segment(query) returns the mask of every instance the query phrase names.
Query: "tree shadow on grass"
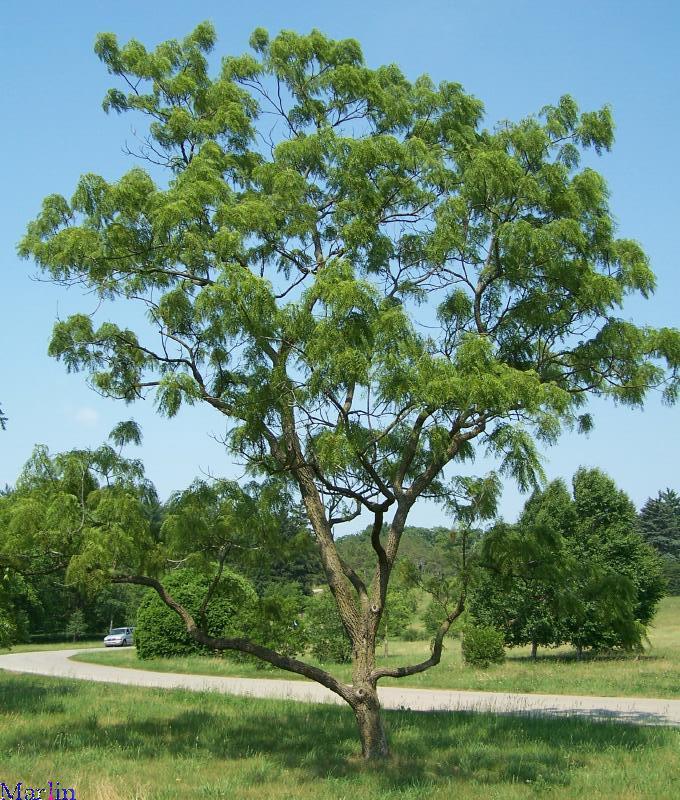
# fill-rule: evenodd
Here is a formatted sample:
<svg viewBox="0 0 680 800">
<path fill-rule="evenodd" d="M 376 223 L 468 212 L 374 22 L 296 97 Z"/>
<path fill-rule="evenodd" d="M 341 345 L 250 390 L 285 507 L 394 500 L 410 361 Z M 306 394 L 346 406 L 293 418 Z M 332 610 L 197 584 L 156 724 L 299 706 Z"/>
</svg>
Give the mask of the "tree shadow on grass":
<svg viewBox="0 0 680 800">
<path fill-rule="evenodd" d="M 516 664 L 560 664 L 617 663 L 651 663 L 662 660 L 667 660 L 667 656 L 657 654 L 652 651 L 646 651 L 642 653 L 633 653 L 614 651 L 584 652 L 579 656 L 576 651 L 560 652 L 552 652 L 545 650 L 539 652 L 536 658 L 532 658 L 530 654 L 506 652 L 506 661 Z"/>
<path fill-rule="evenodd" d="M 394 756 L 378 767 L 367 765 L 358 757 L 359 745 L 353 716 L 349 710 L 332 706 L 298 704 L 282 701 L 265 701 L 208 694 L 193 694 L 106 687 L 106 706 L 98 706 L 103 687 L 56 683 L 45 689 L 46 680 L 38 689 L 20 692 L 39 715 L 41 735 L 30 742 L 31 753 L 44 756 L 97 750 L 108 759 L 112 753 L 120 761 L 149 762 L 164 754 L 172 757 L 243 761 L 258 757 L 280 768 L 292 771 L 300 781 L 349 780 L 362 776 L 381 790 L 401 790 L 420 785 L 436 786 L 458 781 L 500 785 L 535 782 L 553 786 L 569 784 L 574 773 L 603 752 L 624 754 L 633 751 L 651 756 L 656 748 L 666 745 L 670 731 L 574 719 L 546 719 L 465 713 L 385 712 Z M 22 741 L 21 734 L 8 729 L 1 737 L 3 747 L 10 750 Z"/>
<path fill-rule="evenodd" d="M 65 709 L 64 699 L 78 691 L 78 687 L 67 683 L 57 684 L 49 679 L 45 680 L 36 677 L 29 682 L 23 677 L 0 671 L 0 714 L 12 714 L 16 713 L 27 715 L 42 713 L 56 714 L 61 712 Z"/>
</svg>

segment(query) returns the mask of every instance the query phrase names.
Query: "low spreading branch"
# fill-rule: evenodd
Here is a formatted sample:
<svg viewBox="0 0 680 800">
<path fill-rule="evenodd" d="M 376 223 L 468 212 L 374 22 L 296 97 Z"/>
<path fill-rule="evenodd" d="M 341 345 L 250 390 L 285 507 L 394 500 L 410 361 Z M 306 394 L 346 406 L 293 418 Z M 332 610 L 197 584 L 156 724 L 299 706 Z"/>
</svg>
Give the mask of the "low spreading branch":
<svg viewBox="0 0 680 800">
<path fill-rule="evenodd" d="M 243 638 L 226 638 L 210 636 L 198 626 L 190 612 L 170 595 L 161 582 L 154 578 L 140 575 L 116 575 L 111 579 L 112 583 L 139 585 L 154 589 L 162 601 L 180 617 L 184 624 L 188 633 L 196 642 L 216 651 L 232 650 L 250 654 L 281 669 L 304 676 L 321 684 L 349 702 L 352 696 L 352 689 L 338 680 L 323 669 L 284 655 L 268 648 Z"/>
</svg>

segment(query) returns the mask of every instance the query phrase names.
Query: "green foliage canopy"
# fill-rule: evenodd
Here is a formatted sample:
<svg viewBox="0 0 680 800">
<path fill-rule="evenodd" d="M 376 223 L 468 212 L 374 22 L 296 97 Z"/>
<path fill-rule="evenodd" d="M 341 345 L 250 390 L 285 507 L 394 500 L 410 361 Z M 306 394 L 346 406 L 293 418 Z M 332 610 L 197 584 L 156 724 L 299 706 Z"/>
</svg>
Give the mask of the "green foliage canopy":
<svg viewBox="0 0 680 800">
<path fill-rule="evenodd" d="M 111 89 L 103 105 L 107 111 L 139 113 L 150 121 L 144 155 L 168 170 L 164 185 L 137 166 L 113 184 L 94 174 L 84 175 L 70 200 L 51 194 L 18 248 L 56 282 L 83 284 L 107 299 L 142 303 L 151 323 L 134 330 L 79 314 L 57 324 L 49 351 L 73 370 L 87 370 L 99 392 L 131 401 L 153 390 L 160 411 L 173 416 L 183 402 L 206 401 L 230 418 L 232 446 L 257 469 L 288 468 L 281 430 L 291 408 L 300 409 L 293 421 L 321 485 L 335 498 L 347 497 L 354 484 L 389 496 L 406 485 L 432 489 L 445 463 L 468 452 L 465 443 L 478 436 L 525 487 L 531 485 L 537 464 L 531 430 L 552 441 L 563 423 L 590 423 L 577 413 L 587 391 L 639 405 L 649 387 L 663 383 L 669 401 L 675 397 L 680 341 L 674 330 L 638 328 L 615 315 L 627 293 L 651 294 L 655 281 L 639 245 L 616 237 L 605 182 L 592 168 L 578 168 L 581 149 L 607 150 L 614 139 L 609 109 L 582 114 L 569 96 L 530 118 L 489 131 L 480 127 L 482 105 L 454 83 L 408 82 L 395 66 L 367 69 L 357 42 L 284 32 L 272 39 L 259 29 L 251 39 L 254 54 L 225 58 L 218 76 L 209 76 L 207 57 L 215 42 L 214 30 L 205 22 L 184 40 L 165 42 L 152 52 L 134 40 L 121 47 L 113 34 L 101 34 L 95 49 L 101 61 L 132 90 Z M 413 305 L 428 302 L 439 328 L 423 335 L 414 323 Z M 268 147 L 260 139 L 273 114 L 278 126 Z"/>
<path fill-rule="evenodd" d="M 65 568 L 67 582 L 81 585 L 85 591 L 96 592 L 107 584 L 112 570 L 141 565 L 150 570 L 154 570 L 159 553 L 152 536 L 150 518 L 157 501 L 155 490 L 146 479 L 139 461 L 121 458 L 109 445 L 91 450 L 76 450 L 52 456 L 44 446 L 38 446 L 20 474 L 14 491 L 0 498 L 0 562 L 16 573 L 37 576 L 43 571 L 48 573 Z"/>
<path fill-rule="evenodd" d="M 573 491 L 575 511 L 578 520 L 572 544 L 574 555 L 580 562 L 595 564 L 600 575 L 600 582 L 613 608 L 599 613 L 591 611 L 592 606 L 586 604 L 586 621 L 591 630 L 582 646 L 598 647 L 610 644 L 610 619 L 622 618 L 616 611 L 626 601 L 630 603 L 634 618 L 642 628 L 650 623 L 659 601 L 666 591 L 666 586 L 661 559 L 640 535 L 635 507 L 629 497 L 615 485 L 611 478 L 598 469 L 579 469 L 573 477 Z M 619 576 L 631 585 L 627 592 L 625 583 L 617 580 L 618 587 L 606 592 L 606 586 L 613 576 Z M 625 638 L 626 625 L 618 632 L 613 633 L 615 644 L 617 636 Z M 575 631 L 571 636 L 572 641 L 578 643 Z"/>
<path fill-rule="evenodd" d="M 610 478 L 597 469 L 579 469 L 573 478 L 573 498 L 563 481 L 554 481 L 543 492 L 535 492 L 528 501 L 516 525 L 497 524 L 482 542 L 482 562 L 487 568 L 478 578 L 471 595 L 469 608 L 472 618 L 503 630 L 507 645 L 555 646 L 569 641 L 581 649 L 640 648 L 645 631 L 665 590 L 661 560 L 639 535 L 634 506 L 625 493 L 617 488 Z"/>
</svg>

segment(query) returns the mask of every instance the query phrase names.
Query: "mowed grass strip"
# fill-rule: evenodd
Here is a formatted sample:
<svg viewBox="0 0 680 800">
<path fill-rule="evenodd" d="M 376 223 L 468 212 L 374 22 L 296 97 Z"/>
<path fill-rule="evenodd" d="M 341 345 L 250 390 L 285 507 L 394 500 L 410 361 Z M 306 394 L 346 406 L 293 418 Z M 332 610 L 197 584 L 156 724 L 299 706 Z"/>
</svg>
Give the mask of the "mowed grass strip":
<svg viewBox="0 0 680 800">
<path fill-rule="evenodd" d="M 0 654 L 23 652 L 29 652 L 59 650 L 68 649 L 79 649 L 97 647 L 102 644 L 103 636 L 96 639 L 89 639 L 76 642 L 42 643 L 30 643 L 16 644 L 9 648 L 0 648 Z"/>
<path fill-rule="evenodd" d="M 459 640 L 449 639 L 440 665 L 428 671 L 401 681 L 385 679 L 380 685 L 397 685 L 439 689 L 460 689 L 530 693 L 676 698 L 680 698 L 680 597 L 664 598 L 649 634 L 650 643 L 644 654 L 615 657 L 588 658 L 578 661 L 570 649 L 543 650 L 535 663 L 530 659 L 528 647 L 508 650 L 505 664 L 482 670 L 469 668 L 463 664 Z M 133 649 L 117 649 L 75 656 L 76 660 L 117 666 L 160 671 L 221 676 L 296 679 L 295 675 L 273 668 L 263 669 L 259 662 L 238 660 L 228 657 L 200 656 L 139 661 Z M 379 657 L 380 664 L 399 665 L 423 660 L 428 654 L 428 641 L 411 642 L 395 641 L 389 644 L 390 658 Z M 352 678 L 349 665 L 322 664 L 345 682 Z"/>
<path fill-rule="evenodd" d="M 394 755 L 387 763 L 366 766 L 359 757 L 354 720 L 348 708 L 156 690 L 0 673 L 0 782 L 43 787 L 50 778 L 76 790 L 77 797 L 86 800 L 175 800 L 180 797 L 286 800 L 423 800 L 550 797 L 558 800 L 590 798 L 671 800 L 680 796 L 680 731 L 568 719 L 556 720 L 504 717 L 485 714 L 388 712 L 386 718 Z"/>
</svg>

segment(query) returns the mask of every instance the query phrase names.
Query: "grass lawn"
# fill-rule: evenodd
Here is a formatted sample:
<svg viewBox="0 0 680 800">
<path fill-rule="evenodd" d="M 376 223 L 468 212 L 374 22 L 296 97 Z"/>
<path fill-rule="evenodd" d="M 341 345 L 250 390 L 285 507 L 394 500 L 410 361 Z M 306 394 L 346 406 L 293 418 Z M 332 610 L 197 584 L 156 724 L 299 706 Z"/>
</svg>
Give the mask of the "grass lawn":
<svg viewBox="0 0 680 800">
<path fill-rule="evenodd" d="M 349 709 L 176 691 L 165 691 L 0 673 L 0 780 L 8 785 L 45 786 L 49 779 L 75 789 L 78 800 L 175 800 L 180 797 L 246 800 L 448 800 L 539 798 L 588 800 L 669 800 L 680 796 L 680 730 L 572 720 L 557 720 L 499 717 L 483 714 L 425 714 L 389 711 L 386 716 L 394 756 L 376 768 L 360 762 L 353 718 Z"/>
<path fill-rule="evenodd" d="M 401 681 L 385 680 L 380 685 L 404 685 L 427 688 L 472 689 L 480 690 L 617 696 L 680 697 L 680 597 L 663 599 L 653 626 L 650 630 L 650 645 L 644 655 L 615 658 L 592 658 L 576 661 L 571 650 L 564 648 L 540 651 L 536 663 L 529 659 L 529 648 L 510 649 L 505 664 L 484 670 L 473 669 L 462 665 L 459 640 L 449 639 L 440 665 L 428 671 Z M 261 670 L 255 662 L 236 662 L 226 657 L 193 657 L 139 661 L 133 649 L 116 649 L 76 656 L 77 660 L 153 670 L 231 676 L 283 678 L 291 679 L 297 677 L 277 669 Z M 415 662 L 427 656 L 428 642 L 389 642 L 390 657 L 379 662 L 395 665 Z M 345 665 L 323 665 L 345 680 L 350 680 L 350 668 Z"/>
<path fill-rule="evenodd" d="M 74 642 L 69 642 L 38 644 L 18 644 L 14 645 L 10 648 L 0 648 L 0 654 L 23 652 L 45 651 L 50 650 L 76 649 L 97 647 L 102 644 L 102 638 Z"/>
</svg>

